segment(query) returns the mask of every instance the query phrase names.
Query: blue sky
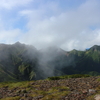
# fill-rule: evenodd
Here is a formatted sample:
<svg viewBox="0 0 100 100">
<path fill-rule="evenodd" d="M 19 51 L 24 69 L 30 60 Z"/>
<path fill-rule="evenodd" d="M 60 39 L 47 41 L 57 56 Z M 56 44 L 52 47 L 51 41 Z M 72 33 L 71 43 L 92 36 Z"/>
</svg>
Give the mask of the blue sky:
<svg viewBox="0 0 100 100">
<path fill-rule="evenodd" d="M 15 0 L 17 1 L 11 0 L 1 0 L 0 3 L 0 43 L 4 43 L 11 44 L 16 42 L 19 41 L 22 43 L 34 45 L 37 49 L 39 49 L 50 46 L 57 46 L 62 48 L 66 50 L 70 50 L 74 49 L 83 50 L 96 44 L 100 46 L 100 0 Z"/>
</svg>

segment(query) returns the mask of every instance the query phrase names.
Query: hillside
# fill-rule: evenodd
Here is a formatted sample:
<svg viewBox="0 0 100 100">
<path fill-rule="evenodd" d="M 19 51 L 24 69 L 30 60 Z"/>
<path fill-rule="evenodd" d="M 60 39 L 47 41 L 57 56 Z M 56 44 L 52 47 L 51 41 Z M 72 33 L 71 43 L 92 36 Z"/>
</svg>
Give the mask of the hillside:
<svg viewBox="0 0 100 100">
<path fill-rule="evenodd" d="M 0 44 L 0 82 L 5 81 L 18 81 L 33 80 L 46 79 L 47 77 L 64 75 L 77 74 L 87 74 L 97 76 L 95 75 L 100 75 L 100 46 L 95 45 L 89 49 L 85 51 L 80 51 L 73 49 L 75 50 L 69 51 L 65 51 L 57 47 L 50 47 L 45 49 L 39 50 L 38 50 L 34 47 L 32 45 L 28 45 L 22 44 L 19 42 L 16 43 L 11 45 L 4 44 Z"/>
<path fill-rule="evenodd" d="M 82 78 L 72 78 L 60 80 L 50 80 L 52 81 L 46 80 L 30 81 L 16 82 L 12 82 L 0 83 L 0 100 L 98 100 L 100 99 L 100 76 L 96 77 L 92 77 Z M 96 98 L 98 98 L 99 96 L 99 99 Z"/>
<path fill-rule="evenodd" d="M 29 78 L 34 78 L 32 77 L 34 73 L 32 67 L 33 69 L 36 63 L 37 55 L 38 54 L 36 49 L 32 46 L 27 45 L 19 43 L 18 41 L 17 43 L 16 43 L 12 45 L 10 45 L 0 44 L 0 70 L 1 68 L 0 73 L 0 81 L 18 80 L 29 80 Z"/>
</svg>

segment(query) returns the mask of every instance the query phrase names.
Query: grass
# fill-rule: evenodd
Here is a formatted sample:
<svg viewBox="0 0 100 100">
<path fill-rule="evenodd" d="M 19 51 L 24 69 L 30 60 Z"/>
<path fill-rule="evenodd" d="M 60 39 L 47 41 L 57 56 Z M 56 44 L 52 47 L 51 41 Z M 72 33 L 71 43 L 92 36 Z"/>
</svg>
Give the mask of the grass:
<svg viewBox="0 0 100 100">
<path fill-rule="evenodd" d="M 19 100 L 21 98 L 18 96 L 14 97 L 9 97 L 0 99 L 1 100 Z"/>
<path fill-rule="evenodd" d="M 47 95 L 41 100 L 50 100 L 56 98 L 56 100 L 61 100 L 61 97 L 68 95 L 70 92 L 69 93 L 69 88 L 64 86 L 59 86 L 61 87 L 54 87 L 52 88 L 47 91 L 48 95 Z"/>
<path fill-rule="evenodd" d="M 33 90 L 33 93 L 30 94 L 31 97 L 36 97 L 42 95 L 43 96 L 47 95 L 47 92 L 42 90 Z"/>
<path fill-rule="evenodd" d="M 50 93 L 62 91 L 68 91 L 69 88 L 64 86 L 60 86 L 58 87 L 54 87 L 49 90 L 48 93 Z"/>
<path fill-rule="evenodd" d="M 41 97 L 42 95 L 42 99 L 40 100 L 60 100 L 64 97 L 65 97 L 70 93 L 72 92 L 70 91 L 69 87 L 62 85 L 64 84 L 58 85 L 57 87 L 53 87 L 57 85 L 54 85 L 50 86 L 52 87 L 48 87 L 44 89 L 42 89 L 42 85 L 44 84 L 44 86 L 46 81 L 40 80 L 38 82 L 37 80 L 35 84 L 35 81 L 30 81 L 14 82 L 1 82 L 0 84 L 0 88 L 7 87 L 9 91 L 10 90 L 12 90 L 10 89 L 14 90 L 14 93 L 18 94 L 22 94 L 26 93 L 27 94 L 28 92 L 28 96 L 31 97 L 36 97 L 40 96 Z M 8 97 L 0 99 L 1 100 L 15 100 L 23 99 L 27 98 L 23 96 L 24 97 L 15 96 L 17 97 Z M 97 92 L 98 93 L 94 93 L 96 94 L 90 96 L 85 99 L 88 100 L 94 100 L 95 95 L 100 94 L 100 86 L 96 88 Z M 100 81 L 100 77 L 99 79 L 96 80 L 99 81 Z M 48 80 L 47 83 L 49 83 L 48 81 L 50 80 Z M 61 83 L 63 83 L 62 80 Z M 78 75 L 74 76 L 75 77 Z M 52 81 L 51 79 L 50 81 Z"/>
<path fill-rule="evenodd" d="M 99 78 L 96 80 L 100 82 L 100 78 Z"/>
<path fill-rule="evenodd" d="M 13 90 L 14 88 L 15 93 L 19 93 L 17 94 L 23 93 L 21 94 L 26 93 L 28 93 L 30 91 L 29 97 L 35 97 L 42 96 L 42 100 L 50 100 L 54 98 L 58 98 L 55 100 L 60 100 L 61 98 L 62 97 L 68 95 L 69 91 L 69 88 L 65 86 L 52 87 L 48 89 L 45 91 L 38 87 L 41 87 L 41 84 L 44 84 L 44 81 L 41 80 L 36 82 L 38 83 L 33 85 L 31 84 L 36 81 L 29 81 L 15 82 L 1 82 L 0 84 L 0 88 L 2 88 L 7 87 L 9 91 L 10 90 Z M 14 100 L 25 99 L 25 97 L 21 97 L 18 96 L 14 97 L 8 97 L 0 99 L 1 100 Z M 47 99 L 48 98 L 50 99 Z"/>
<path fill-rule="evenodd" d="M 59 92 L 60 91 L 56 91 L 50 94 L 51 95 L 47 95 L 41 100 L 51 100 L 55 98 L 57 99 L 55 100 L 61 100 L 61 97 L 66 96 L 69 94 L 69 91 L 65 91 Z"/>
<path fill-rule="evenodd" d="M 90 96 L 85 100 L 95 100 L 94 97 L 96 95 L 92 95 Z"/>
<path fill-rule="evenodd" d="M 57 87 L 53 87 L 50 89 L 46 91 L 40 90 L 34 90 L 36 89 L 32 90 L 32 94 L 31 92 L 30 96 L 35 97 L 39 96 L 43 96 L 42 100 L 50 100 L 56 98 L 56 100 L 61 100 L 61 97 L 68 95 L 69 92 L 70 94 L 69 89 L 69 88 L 64 86 L 61 86 Z"/>
<path fill-rule="evenodd" d="M 0 88 L 4 87 L 8 87 L 10 89 L 16 88 L 19 87 L 19 88 L 30 87 L 32 85 L 28 84 L 31 82 L 25 81 L 21 82 L 1 82 L 0 84 Z"/>
</svg>

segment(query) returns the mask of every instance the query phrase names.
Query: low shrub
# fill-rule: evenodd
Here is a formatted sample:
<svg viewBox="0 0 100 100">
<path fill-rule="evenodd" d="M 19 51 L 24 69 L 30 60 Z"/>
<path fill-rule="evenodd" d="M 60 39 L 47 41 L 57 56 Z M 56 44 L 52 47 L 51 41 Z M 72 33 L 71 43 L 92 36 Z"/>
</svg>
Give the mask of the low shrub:
<svg viewBox="0 0 100 100">
<path fill-rule="evenodd" d="M 81 78 L 90 77 L 90 75 L 86 74 L 75 74 L 71 75 L 66 75 L 60 76 L 48 77 L 47 80 L 57 80 L 62 79 L 75 78 Z"/>
</svg>

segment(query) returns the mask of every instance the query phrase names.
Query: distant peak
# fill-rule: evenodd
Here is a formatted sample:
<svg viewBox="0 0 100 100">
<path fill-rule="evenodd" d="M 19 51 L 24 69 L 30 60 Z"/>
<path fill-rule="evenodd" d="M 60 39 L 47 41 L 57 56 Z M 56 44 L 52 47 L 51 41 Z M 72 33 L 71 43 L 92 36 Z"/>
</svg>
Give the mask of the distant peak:
<svg viewBox="0 0 100 100">
<path fill-rule="evenodd" d="M 94 48 L 99 47 L 98 45 L 95 45 L 93 46 Z"/>
<path fill-rule="evenodd" d="M 14 44 L 21 44 L 19 41 Z"/>
<path fill-rule="evenodd" d="M 70 51 L 72 52 L 77 52 L 79 50 L 74 49 L 72 50 Z"/>
<path fill-rule="evenodd" d="M 26 44 L 23 44 L 18 41 L 19 42 L 17 42 L 14 44 L 13 45 L 17 46 L 21 46 Z"/>
<path fill-rule="evenodd" d="M 75 49 L 71 50 L 74 51 L 78 51 Z"/>
<path fill-rule="evenodd" d="M 95 45 L 89 49 L 95 51 L 96 50 L 100 50 L 100 46 L 96 45 Z"/>
<path fill-rule="evenodd" d="M 90 48 L 96 48 L 100 47 L 100 46 L 96 45 L 95 45 Z"/>
</svg>

